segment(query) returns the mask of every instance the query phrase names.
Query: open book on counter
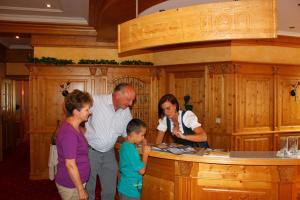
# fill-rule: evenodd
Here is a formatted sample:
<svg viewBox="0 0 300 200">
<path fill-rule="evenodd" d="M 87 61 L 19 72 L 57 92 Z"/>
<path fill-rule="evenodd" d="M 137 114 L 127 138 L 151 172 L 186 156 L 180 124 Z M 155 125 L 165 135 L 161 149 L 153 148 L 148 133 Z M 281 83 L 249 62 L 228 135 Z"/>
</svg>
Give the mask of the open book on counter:
<svg viewBox="0 0 300 200">
<path fill-rule="evenodd" d="M 180 144 L 176 144 L 174 143 L 167 145 L 169 144 L 161 143 L 163 144 L 156 145 L 152 145 L 152 150 L 157 151 L 165 152 L 169 152 L 178 155 L 188 155 L 192 154 L 200 156 L 211 157 L 230 157 L 230 152 L 222 150 L 223 149 L 212 149 L 194 148 L 189 146 L 185 146 Z"/>
</svg>

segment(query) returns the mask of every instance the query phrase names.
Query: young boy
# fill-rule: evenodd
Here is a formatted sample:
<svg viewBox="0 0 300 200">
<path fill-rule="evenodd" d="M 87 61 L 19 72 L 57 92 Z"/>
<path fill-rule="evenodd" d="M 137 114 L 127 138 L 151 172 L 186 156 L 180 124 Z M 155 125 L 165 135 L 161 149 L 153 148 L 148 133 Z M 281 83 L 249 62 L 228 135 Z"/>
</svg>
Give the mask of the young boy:
<svg viewBox="0 0 300 200">
<path fill-rule="evenodd" d="M 142 186 L 142 176 L 145 172 L 146 167 L 147 163 L 148 155 L 151 149 L 150 146 L 143 145 L 143 152 L 142 161 L 135 145 L 143 141 L 146 130 L 146 124 L 142 121 L 138 119 L 132 119 L 128 124 L 126 129 L 128 137 L 128 140 L 124 142 L 121 146 L 120 151 L 120 180 L 118 185 L 118 189 L 120 200 L 139 200 L 140 198 Z"/>
</svg>

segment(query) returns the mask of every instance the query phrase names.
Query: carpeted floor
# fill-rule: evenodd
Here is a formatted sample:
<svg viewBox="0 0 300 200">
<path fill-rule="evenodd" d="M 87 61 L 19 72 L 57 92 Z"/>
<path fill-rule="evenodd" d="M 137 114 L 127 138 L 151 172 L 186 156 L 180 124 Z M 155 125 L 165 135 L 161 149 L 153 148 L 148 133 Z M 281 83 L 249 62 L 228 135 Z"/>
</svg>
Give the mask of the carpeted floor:
<svg viewBox="0 0 300 200">
<path fill-rule="evenodd" d="M 54 181 L 47 180 L 35 181 L 29 180 L 30 159 L 29 154 L 29 144 L 21 144 L 15 152 L 7 156 L 6 157 L 3 162 L 0 162 L 0 199 L 7 200 L 60 200 Z M 96 193 L 97 200 L 101 200 L 99 199 L 100 193 L 99 183 L 98 181 Z"/>
<path fill-rule="evenodd" d="M 54 182 L 49 180 L 35 181 L 29 180 L 30 159 L 29 156 L 29 144 L 20 144 L 17 150 L 6 157 L 3 162 L 0 162 L 0 174 L 1 172 L 0 180 L 0 199 L 11 200 L 61 200 L 57 192 L 56 187 Z"/>
</svg>

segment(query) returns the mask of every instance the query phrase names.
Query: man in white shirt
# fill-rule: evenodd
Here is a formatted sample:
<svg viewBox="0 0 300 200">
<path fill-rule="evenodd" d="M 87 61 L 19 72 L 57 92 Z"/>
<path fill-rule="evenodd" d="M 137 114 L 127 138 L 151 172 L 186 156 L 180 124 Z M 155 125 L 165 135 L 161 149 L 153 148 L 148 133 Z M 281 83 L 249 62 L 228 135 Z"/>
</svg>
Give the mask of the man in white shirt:
<svg viewBox="0 0 300 200">
<path fill-rule="evenodd" d="M 100 178 L 101 186 L 101 200 L 115 200 L 116 183 L 118 168 L 118 164 L 115 157 L 114 146 L 119 136 L 127 137 L 126 128 L 128 123 L 132 118 L 129 107 L 132 106 L 133 102 L 135 99 L 135 91 L 131 85 L 125 83 L 121 83 L 116 86 L 113 93 L 108 95 L 103 95 L 93 96 L 94 100 L 94 104 L 91 110 L 92 115 L 86 125 L 86 137 L 90 146 L 89 151 L 89 157 L 91 168 L 91 172 L 89 180 L 87 183 L 86 187 L 90 200 L 95 200 L 95 191 L 97 174 Z"/>
</svg>

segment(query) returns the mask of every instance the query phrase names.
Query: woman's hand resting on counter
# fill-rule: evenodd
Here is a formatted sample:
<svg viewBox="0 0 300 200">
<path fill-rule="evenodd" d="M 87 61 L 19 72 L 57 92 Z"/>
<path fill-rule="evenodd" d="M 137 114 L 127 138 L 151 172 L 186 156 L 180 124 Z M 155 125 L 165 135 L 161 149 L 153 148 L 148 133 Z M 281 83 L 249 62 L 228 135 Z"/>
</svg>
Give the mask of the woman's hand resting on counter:
<svg viewBox="0 0 300 200">
<path fill-rule="evenodd" d="M 184 139 L 185 139 L 185 135 L 178 129 L 173 129 L 172 134 L 179 138 Z"/>
</svg>

